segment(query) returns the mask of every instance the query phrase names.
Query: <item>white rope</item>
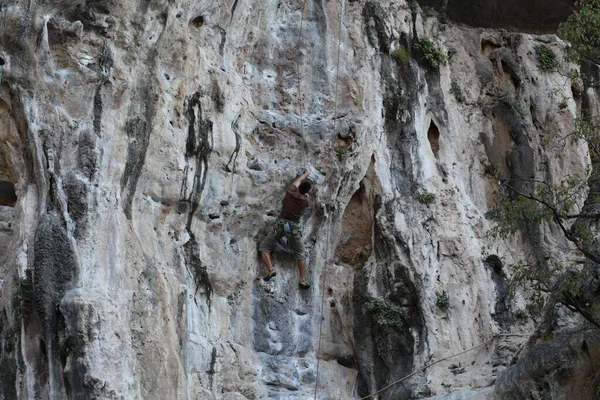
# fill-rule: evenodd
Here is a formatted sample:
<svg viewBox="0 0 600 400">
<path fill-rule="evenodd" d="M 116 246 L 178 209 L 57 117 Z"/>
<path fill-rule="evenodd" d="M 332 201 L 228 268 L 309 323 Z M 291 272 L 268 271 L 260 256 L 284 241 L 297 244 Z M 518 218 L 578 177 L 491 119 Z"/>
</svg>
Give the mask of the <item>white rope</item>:
<svg viewBox="0 0 600 400">
<path fill-rule="evenodd" d="M 325 288 L 327 280 L 327 266 L 329 262 L 329 253 L 330 247 L 329 238 L 331 221 L 331 217 L 329 214 L 329 210 L 326 210 L 328 220 L 326 238 L 326 255 L 324 269 L 322 276 L 321 295 L 321 306 L 319 324 L 319 331 L 317 351 L 316 355 L 317 359 L 315 390 L 314 399 L 316 400 L 317 396 L 319 379 L 320 351 L 321 345 L 323 318 Z M 334 107 L 334 115 L 333 132 L 335 136 L 335 133 L 337 114 L 338 82 L 339 78 L 339 66 L 341 42 L 342 27 L 344 11 L 344 0 L 341 1 L 340 8 L 339 30 L 338 37 L 335 82 Z M 335 157 L 333 151 L 331 156 Z"/>
</svg>

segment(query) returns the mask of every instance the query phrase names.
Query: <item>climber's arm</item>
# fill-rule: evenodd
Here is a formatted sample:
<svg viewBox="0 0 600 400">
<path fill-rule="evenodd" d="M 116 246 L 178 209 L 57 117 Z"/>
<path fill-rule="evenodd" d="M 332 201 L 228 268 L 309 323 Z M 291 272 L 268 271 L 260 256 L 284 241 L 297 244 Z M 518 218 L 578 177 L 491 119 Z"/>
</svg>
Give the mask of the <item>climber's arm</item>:
<svg viewBox="0 0 600 400">
<path fill-rule="evenodd" d="M 299 187 L 300 183 L 310 175 L 310 169 L 306 169 L 304 173 L 296 178 L 291 184 L 297 188 Z"/>
</svg>

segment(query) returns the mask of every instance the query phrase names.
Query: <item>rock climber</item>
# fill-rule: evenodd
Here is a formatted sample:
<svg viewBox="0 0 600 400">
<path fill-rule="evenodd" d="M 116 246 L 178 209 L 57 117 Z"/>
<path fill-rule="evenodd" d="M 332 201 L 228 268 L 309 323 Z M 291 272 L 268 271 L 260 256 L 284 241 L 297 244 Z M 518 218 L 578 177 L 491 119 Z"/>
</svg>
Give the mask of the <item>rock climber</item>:
<svg viewBox="0 0 600 400">
<path fill-rule="evenodd" d="M 276 276 L 276 272 L 273 268 L 270 255 L 276 243 L 284 236 L 287 238 L 293 249 L 297 260 L 300 277 L 299 287 L 305 289 L 311 288 L 306 278 L 305 267 L 305 249 L 302 236 L 300 221 L 302 215 L 309 204 L 309 193 L 312 188 L 312 184 L 307 178 L 310 174 L 310 170 L 307 169 L 303 174 L 297 177 L 287 189 L 282 202 L 282 208 L 279 216 L 275 221 L 270 233 L 261 240 L 258 249 L 262 259 L 268 269 L 268 273 L 263 279 L 267 281 Z"/>
</svg>

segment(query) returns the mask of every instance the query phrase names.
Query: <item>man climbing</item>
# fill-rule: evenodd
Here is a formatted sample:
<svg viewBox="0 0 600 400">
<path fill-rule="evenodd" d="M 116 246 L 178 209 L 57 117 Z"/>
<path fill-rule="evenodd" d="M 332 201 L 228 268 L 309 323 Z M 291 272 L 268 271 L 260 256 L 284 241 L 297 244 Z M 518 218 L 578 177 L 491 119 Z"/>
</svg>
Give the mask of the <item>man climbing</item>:
<svg viewBox="0 0 600 400">
<path fill-rule="evenodd" d="M 310 170 L 306 170 L 303 174 L 297 177 L 287 189 L 282 204 L 282 208 L 279 217 L 277 218 L 271 231 L 260 243 L 258 249 L 262 259 L 268 269 L 268 273 L 263 279 L 268 281 L 276 275 L 271 260 L 270 254 L 274 247 L 281 237 L 286 236 L 294 251 L 295 256 L 297 260 L 300 277 L 299 287 L 305 289 L 310 288 L 310 284 L 307 282 L 305 274 L 305 252 L 300 223 L 302 215 L 309 204 L 309 192 L 312 187 L 311 182 L 305 179 L 310 175 Z"/>
</svg>

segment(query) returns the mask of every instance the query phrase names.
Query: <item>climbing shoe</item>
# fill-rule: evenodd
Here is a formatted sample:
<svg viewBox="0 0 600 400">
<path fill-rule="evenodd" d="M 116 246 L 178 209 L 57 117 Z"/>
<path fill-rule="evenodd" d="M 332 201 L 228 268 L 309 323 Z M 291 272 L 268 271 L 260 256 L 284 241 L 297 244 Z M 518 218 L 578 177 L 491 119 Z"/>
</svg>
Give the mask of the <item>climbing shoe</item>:
<svg viewBox="0 0 600 400">
<path fill-rule="evenodd" d="M 276 271 L 272 270 L 263 278 L 264 281 L 268 281 L 277 275 Z"/>
<path fill-rule="evenodd" d="M 302 289 L 309 289 L 311 285 L 305 280 L 301 280 L 299 283 L 299 287 Z"/>
</svg>

